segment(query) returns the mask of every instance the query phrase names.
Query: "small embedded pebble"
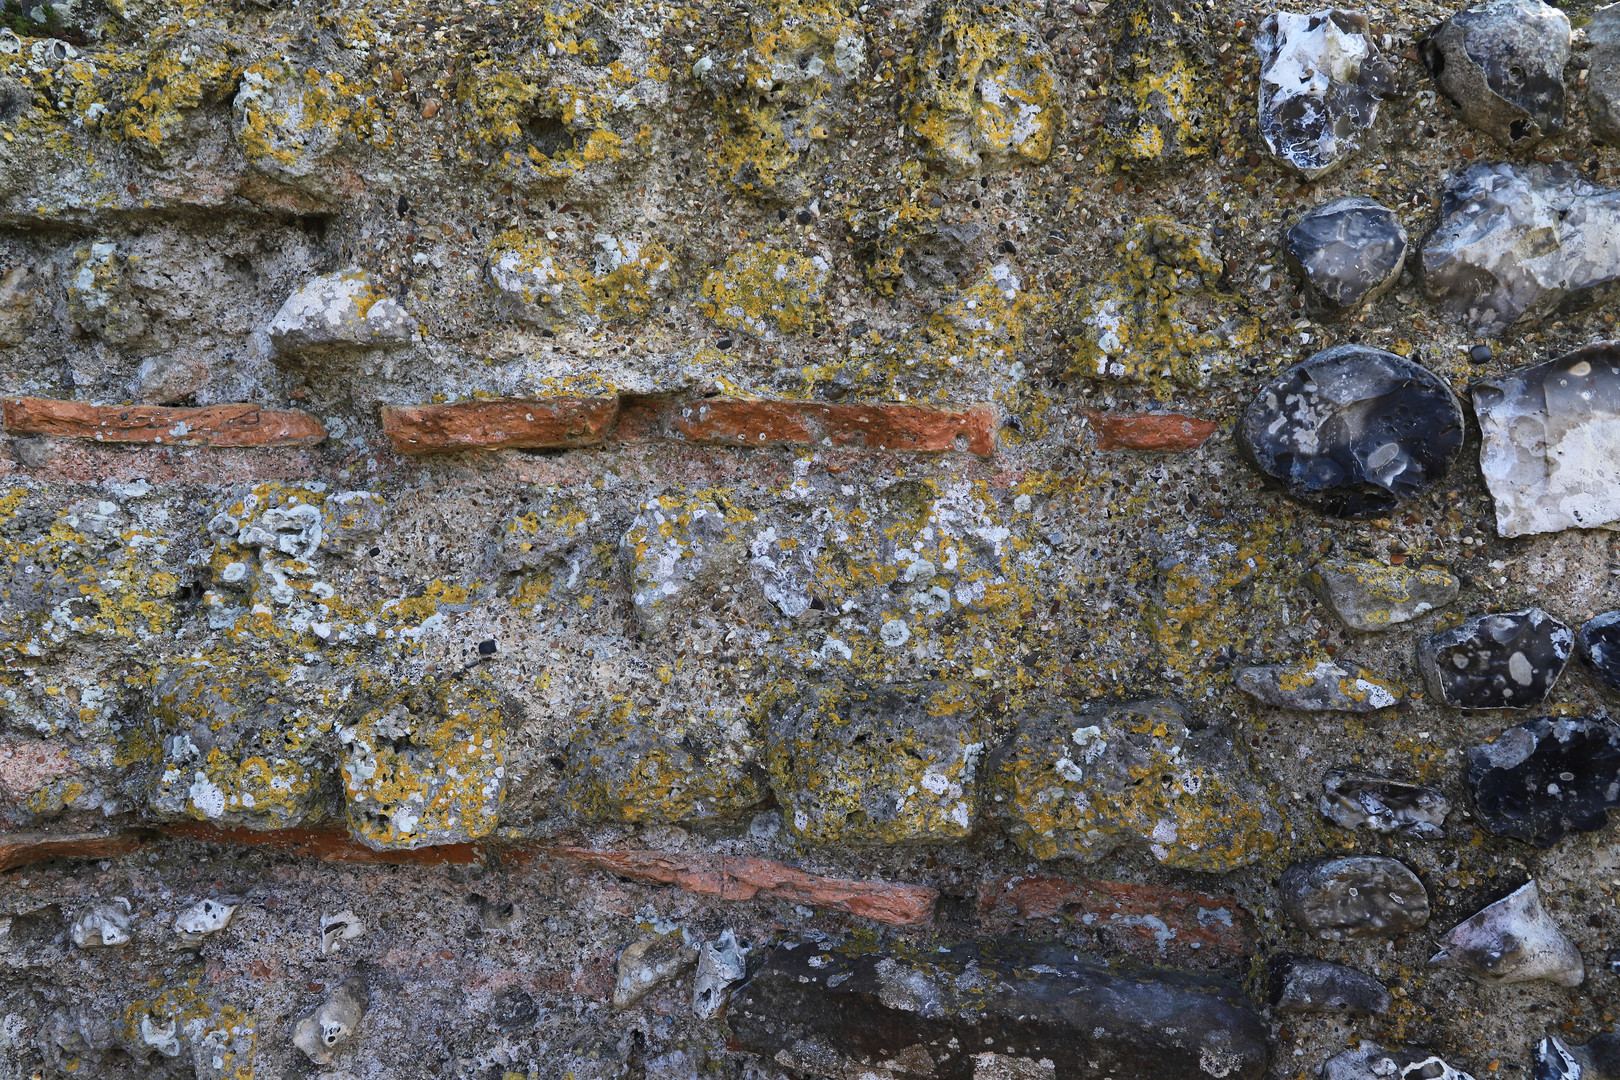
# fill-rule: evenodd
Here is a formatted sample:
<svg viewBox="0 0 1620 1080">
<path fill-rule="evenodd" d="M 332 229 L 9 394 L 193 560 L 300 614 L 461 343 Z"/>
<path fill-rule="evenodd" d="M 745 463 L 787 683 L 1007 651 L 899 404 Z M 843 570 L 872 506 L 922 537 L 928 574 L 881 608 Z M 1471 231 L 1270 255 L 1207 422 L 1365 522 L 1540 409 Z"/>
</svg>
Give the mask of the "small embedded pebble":
<svg viewBox="0 0 1620 1080">
<path fill-rule="evenodd" d="M 1464 430 L 1461 408 L 1447 385 L 1434 373 L 1391 352 L 1358 345 L 1340 345 L 1322 351 L 1284 371 L 1261 391 L 1247 409 L 1238 430 L 1238 449 L 1260 473 L 1279 484 L 1293 499 L 1336 517 L 1359 518 L 1388 514 L 1405 501 L 1417 497 L 1445 476 L 1461 451 Z"/>
<path fill-rule="evenodd" d="M 110 900 L 93 903 L 80 911 L 71 924 L 70 935 L 74 944 L 82 948 L 117 947 L 125 945 L 131 940 L 130 932 L 132 909 L 130 901 L 122 897 L 115 897 Z"/>
<path fill-rule="evenodd" d="M 1620 1080 L 1620 1034 L 1611 1031 L 1593 1037 L 1583 1045 L 1571 1045 L 1556 1035 L 1545 1038 L 1536 1048 L 1533 1056 L 1532 1073 L 1533 1080 Z"/>
<path fill-rule="evenodd" d="M 1409 248 L 1407 233 L 1392 210 L 1368 198 L 1352 197 L 1335 200 L 1306 213 L 1285 234 L 1285 251 L 1303 280 L 1314 307 L 1328 314 L 1342 314 L 1380 297 L 1398 282 Z"/>
<path fill-rule="evenodd" d="M 1528 146 L 1563 129 L 1565 100 L 1564 70 L 1570 56 L 1571 24 L 1564 12 L 1539 0 L 1489 0 L 1453 15 L 1423 37 L 1419 51 L 1439 86 L 1460 107 L 1464 121 L 1509 147 Z"/>
<path fill-rule="evenodd" d="M 1396 860 L 1377 855 L 1325 859 L 1296 864 L 1284 872 L 1277 890 L 1284 909 L 1297 925 L 1325 940 L 1339 940 L 1399 936 L 1426 925 L 1431 911 L 1425 887 L 1409 867 Z"/>
<path fill-rule="evenodd" d="M 1325 1062 L 1320 1073 L 1321 1080 L 1475 1080 L 1472 1076 L 1454 1068 L 1426 1049 L 1407 1047 L 1390 1050 L 1364 1039 L 1356 1049 L 1346 1051 Z"/>
<path fill-rule="evenodd" d="M 677 936 L 671 939 L 646 939 L 627 946 L 619 956 L 616 967 L 616 979 L 612 1000 L 614 1009 L 626 1009 L 638 1002 L 659 985 L 676 978 L 693 968 L 698 962 L 698 950 L 687 945 Z"/>
<path fill-rule="evenodd" d="M 1393 72 L 1379 52 L 1365 13 L 1334 8 L 1307 14 L 1277 12 L 1266 17 L 1253 41 L 1261 62 L 1258 106 L 1260 130 L 1272 155 L 1308 179 L 1318 179 L 1343 165 L 1354 153 L 1369 141 L 1382 99 L 1392 90 Z"/>
<path fill-rule="evenodd" d="M 1439 567 L 1390 566 L 1366 558 L 1342 557 L 1323 560 L 1305 574 L 1302 582 L 1322 600 L 1349 629 L 1370 632 L 1381 631 L 1412 620 L 1453 601 L 1459 593 L 1460 583 L 1454 575 Z"/>
<path fill-rule="evenodd" d="M 1475 364 L 1487 364 L 1493 359 L 1493 352 L 1489 345 L 1483 344 L 1476 344 L 1469 349 L 1469 361 Z"/>
<path fill-rule="evenodd" d="M 1245 694 L 1267 705 L 1297 711 L 1331 711 L 1367 713 L 1394 706 L 1404 697 L 1404 688 L 1361 668 L 1351 670 L 1326 661 L 1288 665 L 1270 665 L 1240 669 L 1235 676 L 1235 685 Z"/>
<path fill-rule="evenodd" d="M 189 906 L 177 916 L 173 927 L 185 941 L 196 941 L 224 929 L 230 924 L 237 906 L 236 903 L 206 899 Z"/>
<path fill-rule="evenodd" d="M 1568 626 L 1536 607 L 1517 611 L 1473 616 L 1455 628 L 1429 635 L 1418 643 L 1418 665 L 1430 693 L 1439 702 L 1460 709 L 1528 708 L 1545 700 L 1561 674 L 1573 649 L 1574 635 Z"/>
<path fill-rule="evenodd" d="M 1395 834 L 1415 839 L 1436 840 L 1445 838 L 1444 821 L 1451 808 L 1450 802 L 1440 793 L 1429 788 L 1403 781 L 1333 770 L 1324 777 L 1324 793 L 1319 804 L 1320 810 L 1329 820 L 1346 829 L 1364 828 L 1379 834 Z"/>
<path fill-rule="evenodd" d="M 1483 985 L 1504 985 L 1542 980 L 1573 988 L 1584 981 L 1584 966 L 1580 953 L 1560 929 L 1542 904 L 1537 883 L 1531 881 L 1454 928 L 1444 939 L 1445 946 L 1429 963 L 1456 967 Z"/>
<path fill-rule="evenodd" d="M 1583 625 L 1578 635 L 1576 644 L 1579 656 L 1597 680 L 1610 689 L 1620 691 L 1620 611 L 1610 611 L 1598 615 Z"/>
<path fill-rule="evenodd" d="M 1354 1015 L 1383 1015 L 1392 1005 L 1392 996 L 1382 983 L 1361 971 L 1339 964 L 1303 957 L 1283 957 L 1271 963 L 1269 975 L 1269 997 L 1273 1006 L 1281 1013 L 1320 1013 Z"/>
<path fill-rule="evenodd" d="M 369 988 L 365 977 L 357 975 L 346 978 L 328 998 L 294 1025 L 292 1041 L 312 1062 L 323 1065 L 330 1064 L 342 1046 L 353 1037 L 360 1024 L 369 1003 Z"/>
<path fill-rule="evenodd" d="M 1594 831 L 1606 826 L 1608 810 L 1620 805 L 1620 728 L 1605 718 L 1541 718 L 1507 729 L 1495 741 L 1471 747 L 1468 752 L 1467 782 L 1472 792 L 1476 815 L 1494 835 L 1512 837 L 1546 849 L 1571 830 Z"/>
<path fill-rule="evenodd" d="M 323 915 L 321 919 L 321 946 L 323 955 L 332 955 L 338 951 L 342 943 L 359 937 L 365 933 L 366 927 L 362 919 L 348 909 L 335 914 Z"/>
</svg>

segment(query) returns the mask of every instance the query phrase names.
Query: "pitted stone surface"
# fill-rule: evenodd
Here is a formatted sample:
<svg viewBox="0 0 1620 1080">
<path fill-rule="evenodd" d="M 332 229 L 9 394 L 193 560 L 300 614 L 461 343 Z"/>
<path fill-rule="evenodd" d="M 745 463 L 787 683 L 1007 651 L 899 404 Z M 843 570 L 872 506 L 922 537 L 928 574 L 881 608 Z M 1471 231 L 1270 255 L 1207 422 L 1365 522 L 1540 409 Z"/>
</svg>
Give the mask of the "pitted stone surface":
<svg viewBox="0 0 1620 1080">
<path fill-rule="evenodd" d="M 1307 14 L 1280 12 L 1266 16 L 1254 41 L 1260 57 L 1259 127 L 1273 156 L 1308 179 L 1317 179 L 1341 167 L 1353 154 L 1369 142 L 1382 98 L 1390 92 L 1393 74 L 1374 43 L 1367 17 L 1359 11 L 1331 8 Z"/>
<path fill-rule="evenodd" d="M 1283 875 L 1278 886 L 1278 897 L 1285 911 L 1298 926 L 1327 941 L 1398 936 L 1425 926 L 1431 913 L 1427 891 L 1412 869 L 1394 859 L 1378 856 L 1355 856 L 1319 860 L 1293 865 Z"/>
<path fill-rule="evenodd" d="M 1418 645 L 1418 665 L 1431 695 L 1444 704 L 1463 709 L 1528 708 L 1544 701 L 1561 675 L 1573 648 L 1574 636 L 1569 627 L 1536 607 L 1519 611 L 1478 615 L 1453 628 L 1427 636 Z"/>
<path fill-rule="evenodd" d="M 1394 354 L 1358 345 L 1343 345 L 1324 350 L 1283 372 L 1263 389 L 1246 410 L 1238 431 L 1239 447 L 1253 466 L 1295 499 L 1331 515 L 1349 518 L 1384 515 L 1444 478 L 1461 449 L 1464 425 L 1459 405 L 1448 387 L 1433 373 Z"/>
<path fill-rule="evenodd" d="M 1468 751 L 1467 779 L 1479 817 L 1493 834 L 1516 838 L 1543 848 L 1550 847 L 1570 830 L 1593 831 L 1606 827 L 1609 810 L 1620 805 L 1620 729 L 1604 718 L 1542 718 L 1507 729 L 1493 742 L 1475 746 Z"/>
<path fill-rule="evenodd" d="M 1373 200 L 1361 197 L 1340 198 L 1310 211 L 1285 232 L 1286 253 L 1306 285 L 1309 297 L 1327 314 L 1341 314 L 1382 297 L 1398 281 L 1409 250 L 1407 234 L 1394 212 Z"/>
<path fill-rule="evenodd" d="M 1612 466 L 1620 452 L 1620 346 L 1600 342 L 1546 362 L 1473 385 L 1472 396 L 1481 431 L 1480 467 L 1496 504 L 1497 528 L 1501 536 L 1512 537 L 1577 528 L 1620 528 L 1620 477 Z"/>
<path fill-rule="evenodd" d="M 1569 18 L 1560 10 L 1539 0 L 1488 0 L 1451 16 L 1427 35 L 1421 43 L 1422 56 L 1442 90 L 1460 107 L 1464 119 L 1506 147 L 1528 146 L 1560 131 L 1564 125 L 1564 69 L 1570 57 L 1571 27 Z"/>
</svg>

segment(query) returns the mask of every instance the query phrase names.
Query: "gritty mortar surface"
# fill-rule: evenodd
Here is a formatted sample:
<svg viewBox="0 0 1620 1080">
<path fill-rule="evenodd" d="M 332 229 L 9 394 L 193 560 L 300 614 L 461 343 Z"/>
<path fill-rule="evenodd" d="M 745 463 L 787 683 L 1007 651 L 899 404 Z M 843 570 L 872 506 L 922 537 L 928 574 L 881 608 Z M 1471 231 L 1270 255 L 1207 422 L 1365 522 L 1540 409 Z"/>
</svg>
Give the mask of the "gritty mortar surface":
<svg viewBox="0 0 1620 1080">
<path fill-rule="evenodd" d="M 1607 185 L 1620 159 L 1587 131 L 1578 33 L 1565 131 L 1511 154 L 1465 124 L 1419 61 L 1416 40 L 1454 9 L 1423 1 L 1364 8 L 1394 75 L 1367 148 L 1310 184 L 1269 159 L 1256 120 L 1259 8 L 1153 4 L 777 1 L 738 5 L 536 2 L 281 3 L 81 0 L 55 38 L 25 36 L 0 67 L 0 391 L 91 402 L 258 403 L 320 417 L 329 438 L 304 449 L 119 448 L 58 437 L 0 437 L 0 833 L 149 830 L 128 855 L 29 864 L 0 873 L 0 1076 L 773 1079 L 786 1068 L 731 1047 L 724 1019 L 694 1016 L 690 972 L 614 1011 L 615 958 L 638 939 L 735 933 L 755 964 L 775 943 L 809 937 L 922 946 L 996 936 L 1065 943 L 1086 960 L 1128 961 L 1075 910 L 999 924 L 979 909 L 980 884 L 1022 874 L 1105 879 L 1214 895 L 1251 911 L 1259 931 L 1247 954 L 1216 963 L 1266 1016 L 1273 1078 L 1305 1077 L 1361 1039 L 1424 1045 L 1476 1076 L 1528 1076 L 1531 1045 L 1550 1030 L 1575 1043 L 1614 1025 L 1620 988 L 1610 964 L 1620 852 L 1612 831 L 1572 832 L 1546 851 L 1487 834 L 1469 814 L 1465 750 L 1534 715 L 1591 715 L 1608 707 L 1601 685 L 1573 661 L 1539 713 L 1453 710 L 1422 694 L 1415 642 L 1472 614 L 1539 607 L 1572 626 L 1620 605 L 1620 541 L 1601 529 L 1499 539 L 1472 413 L 1459 465 L 1388 518 L 1329 519 L 1268 489 L 1236 453 L 1234 428 L 1259 387 L 1321 347 L 1355 342 L 1419 361 L 1455 390 L 1613 335 L 1613 305 L 1600 304 L 1482 342 L 1425 298 L 1411 258 L 1394 289 L 1348 319 L 1316 322 L 1286 262 L 1282 235 L 1309 208 L 1359 195 L 1391 207 L 1415 246 L 1437 225 L 1444 179 L 1472 162 L 1558 160 Z M 1234 766 L 1255 779 L 1266 822 L 1224 873 L 1168 869 L 1148 842 L 1042 862 L 1019 850 L 990 802 L 951 841 L 815 842 L 783 812 L 765 777 L 770 706 L 807 681 L 962 684 L 978 710 L 969 744 L 994 748 L 1031 708 L 1169 697 L 1230 735 Z M 616 396 L 995 406 L 1002 420 L 996 455 L 611 441 L 583 449 L 396 456 L 381 433 L 379 407 L 483 398 Z M 777 899 L 740 900 L 621 879 L 545 852 L 557 844 L 775 859 L 821 875 L 937 887 L 932 921 L 903 928 Z M 1291 863 L 1344 854 L 1393 855 L 1419 874 L 1434 907 L 1429 927 L 1393 940 L 1317 941 L 1282 914 L 1275 883 Z M 1427 963 L 1446 930 L 1530 879 L 1587 964 L 1584 984 L 1481 986 Z M 1329 555 L 1445 567 L 1462 581 L 1458 599 L 1380 634 L 1350 633 L 1300 578 Z M 278 354 L 268 328 L 286 300 L 319 276 L 357 268 L 412 320 L 411 339 Z M 1337 769 L 1422 781 L 1453 802 L 1442 842 L 1338 829 L 1316 809 L 1324 774 Z M 1256 704 L 1232 683 L 1242 667 L 1329 661 L 1403 683 L 1412 696 L 1373 714 L 1291 712 Z M 1383 980 L 1395 1005 L 1375 1017 L 1271 1015 L 1263 1004 L 1266 961 L 1282 952 L 1346 963 Z M 429 820 L 433 842 L 479 841 L 471 864 L 347 862 L 155 829 L 185 823 L 328 830 L 399 850 Z M 1093 416 L 1152 411 L 1218 421 L 1213 437 L 1179 454 L 1099 450 Z M 359 1031 L 319 1066 L 292 1044 L 293 1026 L 356 973 L 370 989 Z M 132 940 L 122 947 L 75 947 L 67 928 L 83 909 L 127 898 Z M 1119 140 L 1110 109 L 1156 95 L 1179 130 Z M 238 904 L 230 926 L 193 944 L 171 930 L 183 908 L 220 897 Z M 207 692 L 175 702 L 165 678 L 186 663 L 214 672 Z M 1098 366 L 1098 335 L 1129 317 L 1129 363 Z M 592 763 L 613 725 L 639 724 L 636 754 Z M 1145 27 L 1174 63 L 1117 68 Z M 346 910 L 365 930 L 323 952 L 321 919 Z M 510 251 L 533 278 L 514 285 L 491 269 Z"/>
</svg>

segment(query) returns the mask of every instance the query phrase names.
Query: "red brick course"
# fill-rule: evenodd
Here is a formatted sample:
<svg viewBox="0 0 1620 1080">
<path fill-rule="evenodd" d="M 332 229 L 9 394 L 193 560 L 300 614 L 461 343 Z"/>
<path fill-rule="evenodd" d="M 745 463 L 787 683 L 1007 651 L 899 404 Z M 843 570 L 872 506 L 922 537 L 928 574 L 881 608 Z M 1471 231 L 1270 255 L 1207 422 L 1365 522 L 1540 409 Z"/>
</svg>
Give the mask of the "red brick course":
<svg viewBox="0 0 1620 1080">
<path fill-rule="evenodd" d="M 0 873 L 33 863 L 53 859 L 91 859 L 108 858 L 128 853 L 141 844 L 137 833 L 57 832 L 32 831 L 0 834 Z"/>
<path fill-rule="evenodd" d="M 804 445 L 882 451 L 933 453 L 957 451 L 988 457 L 996 451 L 997 411 L 988 405 L 954 409 L 908 404 L 842 405 L 795 401 L 711 398 L 669 402 L 646 399 L 630 404 L 622 418 L 615 438 L 627 441 L 655 438 L 672 438 L 705 445 L 744 446 Z"/>
<path fill-rule="evenodd" d="M 1195 449 L 1208 439 L 1220 426 L 1215 422 L 1179 414 L 1120 414 L 1091 412 L 1088 416 L 1098 433 L 1098 448 L 1104 450 L 1137 450 L 1159 452 L 1182 452 Z"/>
<path fill-rule="evenodd" d="M 252 404 L 230 404 L 190 408 L 137 405 L 97 405 L 72 401 L 28 397 L 6 398 L 0 406 L 6 432 L 15 435 L 45 435 L 102 442 L 220 447 L 268 447 L 313 445 L 326 439 L 326 430 L 318 419 L 303 411 L 271 409 Z"/>
<path fill-rule="evenodd" d="M 406 407 L 385 406 L 382 410 L 383 431 L 398 454 L 416 455 L 478 449 L 561 449 L 596 445 L 605 439 L 619 412 L 618 398 L 551 398 L 534 400 L 496 399 Z"/>
</svg>

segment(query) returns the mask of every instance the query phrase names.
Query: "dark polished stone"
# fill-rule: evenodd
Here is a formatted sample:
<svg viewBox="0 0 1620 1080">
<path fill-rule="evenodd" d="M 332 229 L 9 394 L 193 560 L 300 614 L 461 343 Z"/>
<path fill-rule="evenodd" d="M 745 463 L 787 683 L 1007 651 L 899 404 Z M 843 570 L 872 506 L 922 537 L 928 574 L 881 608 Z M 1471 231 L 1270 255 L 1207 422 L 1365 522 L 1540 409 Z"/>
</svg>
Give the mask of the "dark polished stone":
<svg viewBox="0 0 1620 1080">
<path fill-rule="evenodd" d="M 1445 838 L 1444 821 L 1451 808 L 1450 802 L 1438 792 L 1423 786 L 1393 779 L 1335 771 L 1324 777 L 1324 793 L 1319 805 L 1321 811 L 1329 820 L 1346 829 L 1364 828 L 1380 834 L 1397 834 L 1417 839 L 1436 840 Z"/>
<path fill-rule="evenodd" d="M 1508 729 L 1493 742 L 1469 748 L 1467 776 L 1477 815 L 1494 835 L 1513 837 L 1546 849 L 1570 830 L 1594 831 L 1607 825 L 1607 810 L 1620 805 L 1620 729 L 1605 718 L 1540 718 Z"/>
<path fill-rule="evenodd" d="M 1381 101 L 1392 90 L 1393 74 L 1374 42 L 1366 16 L 1362 12 L 1333 8 L 1306 14 L 1277 12 L 1264 19 L 1254 42 L 1260 58 L 1259 128 L 1270 152 L 1281 162 L 1312 180 L 1337 169 L 1369 140 Z"/>
<path fill-rule="evenodd" d="M 1450 16 L 1422 39 L 1419 51 L 1443 91 L 1460 107 L 1464 120 L 1506 146 L 1528 146 L 1564 128 L 1565 91 L 1563 74 L 1570 55 L 1571 23 L 1561 10 L 1538 0 L 1490 0 Z"/>
<path fill-rule="evenodd" d="M 1620 691 L 1620 610 L 1601 613 L 1583 625 L 1577 637 L 1577 649 L 1582 660 L 1602 684 L 1613 690 Z"/>
<path fill-rule="evenodd" d="M 1359 345 L 1343 345 L 1324 350 L 1287 369 L 1262 390 L 1246 411 L 1238 432 L 1238 447 L 1249 462 L 1296 500 L 1337 517 L 1353 518 L 1385 515 L 1444 477 L 1460 453 L 1464 432 L 1461 408 L 1445 382 L 1426 369 L 1389 352 Z"/>
<path fill-rule="evenodd" d="M 1379 856 L 1354 856 L 1297 863 L 1284 872 L 1277 890 L 1284 909 L 1297 925 L 1327 940 L 1398 936 L 1426 925 L 1431 911 L 1426 890 L 1412 870 L 1397 860 Z"/>
<path fill-rule="evenodd" d="M 1536 607 L 1519 611 L 1488 614 L 1472 617 L 1453 629 L 1429 635 L 1418 644 L 1418 665 L 1431 694 L 1441 703 L 1463 709 L 1528 708 L 1545 700 L 1560 676 L 1572 651 L 1574 637 L 1569 627 Z"/>
<path fill-rule="evenodd" d="M 1408 252 L 1408 235 L 1393 211 L 1368 198 L 1352 197 L 1335 200 L 1304 214 L 1285 234 L 1285 251 L 1304 282 L 1313 307 L 1329 315 L 1346 312 L 1383 295 L 1397 282 Z"/>
<path fill-rule="evenodd" d="M 1380 1015 L 1388 1011 L 1392 1003 L 1390 992 L 1374 977 L 1344 965 L 1304 957 L 1281 957 L 1271 962 L 1268 981 L 1269 999 L 1280 1013 L 1328 1013 L 1354 1015 Z"/>
<path fill-rule="evenodd" d="M 1536 1047 L 1532 1068 L 1533 1080 L 1620 1080 L 1620 1034 L 1609 1032 L 1594 1037 L 1583 1045 L 1575 1046 L 1554 1035 L 1546 1038 Z"/>
</svg>

